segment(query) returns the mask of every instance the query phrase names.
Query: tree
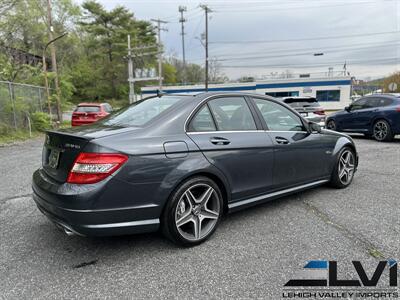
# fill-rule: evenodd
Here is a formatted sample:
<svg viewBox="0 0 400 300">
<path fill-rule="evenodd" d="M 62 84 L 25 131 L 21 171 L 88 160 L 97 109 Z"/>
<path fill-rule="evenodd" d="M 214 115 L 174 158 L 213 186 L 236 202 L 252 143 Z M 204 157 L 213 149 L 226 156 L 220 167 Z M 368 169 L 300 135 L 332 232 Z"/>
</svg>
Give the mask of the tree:
<svg viewBox="0 0 400 300">
<path fill-rule="evenodd" d="M 185 69 L 185 83 L 184 81 L 184 68 L 182 60 L 179 59 L 175 57 L 171 57 L 168 61 L 168 63 L 169 63 L 175 67 L 176 71 L 176 82 L 192 84 L 205 82 L 204 81 L 204 68 L 199 65 L 191 63 L 186 63 Z"/>
<path fill-rule="evenodd" d="M 215 59 L 210 59 L 209 64 L 209 79 L 210 83 L 216 83 L 223 82 L 228 80 L 227 76 L 223 73 L 221 71 L 221 65 L 218 60 L 214 58 Z"/>
<path fill-rule="evenodd" d="M 134 45 L 144 45 L 155 44 L 155 34 L 150 23 L 143 21 L 138 21 L 134 19 L 134 15 L 124 7 L 119 6 L 108 12 L 102 5 L 95 1 L 87 1 L 83 4 L 84 14 L 84 19 L 80 22 L 82 29 L 86 32 L 85 41 L 85 47 L 87 47 L 87 54 L 88 58 L 91 62 L 95 62 L 95 67 L 100 69 L 101 80 L 103 85 L 111 85 L 110 93 L 106 93 L 106 89 L 101 89 L 105 96 L 110 96 L 114 98 L 120 97 L 123 90 L 121 85 L 126 86 L 126 62 L 123 58 L 127 53 L 127 35 L 129 34 L 133 37 Z M 135 65 L 144 64 L 140 59 Z"/>
</svg>

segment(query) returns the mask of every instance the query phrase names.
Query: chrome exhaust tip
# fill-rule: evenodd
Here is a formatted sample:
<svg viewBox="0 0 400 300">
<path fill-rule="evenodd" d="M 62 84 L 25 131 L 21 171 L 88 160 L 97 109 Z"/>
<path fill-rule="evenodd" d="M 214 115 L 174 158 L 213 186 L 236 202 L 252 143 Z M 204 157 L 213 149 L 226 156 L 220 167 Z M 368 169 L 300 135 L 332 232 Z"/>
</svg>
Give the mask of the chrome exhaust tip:
<svg viewBox="0 0 400 300">
<path fill-rule="evenodd" d="M 68 236 L 72 236 L 76 234 L 72 231 L 64 227 L 63 229 L 66 235 L 67 234 Z"/>
</svg>

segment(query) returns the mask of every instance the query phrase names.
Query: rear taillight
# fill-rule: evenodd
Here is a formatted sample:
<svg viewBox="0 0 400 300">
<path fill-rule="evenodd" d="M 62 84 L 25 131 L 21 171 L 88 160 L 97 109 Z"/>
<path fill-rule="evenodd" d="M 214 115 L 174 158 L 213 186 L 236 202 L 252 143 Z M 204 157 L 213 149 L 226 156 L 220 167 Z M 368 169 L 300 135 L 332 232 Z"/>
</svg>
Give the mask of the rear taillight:
<svg viewBox="0 0 400 300">
<path fill-rule="evenodd" d="M 323 110 L 319 110 L 321 111 L 314 111 L 315 114 L 320 115 L 325 115 L 325 111 Z"/>
<path fill-rule="evenodd" d="M 104 153 L 80 153 L 76 159 L 70 172 L 69 173 L 67 180 L 68 183 L 82 184 L 87 184 L 99 182 L 109 176 L 117 170 L 128 160 L 128 156 L 122 154 Z"/>
<path fill-rule="evenodd" d="M 399 112 L 400 112 L 400 106 L 398 106 L 397 108 L 396 106 L 396 111 Z"/>
</svg>

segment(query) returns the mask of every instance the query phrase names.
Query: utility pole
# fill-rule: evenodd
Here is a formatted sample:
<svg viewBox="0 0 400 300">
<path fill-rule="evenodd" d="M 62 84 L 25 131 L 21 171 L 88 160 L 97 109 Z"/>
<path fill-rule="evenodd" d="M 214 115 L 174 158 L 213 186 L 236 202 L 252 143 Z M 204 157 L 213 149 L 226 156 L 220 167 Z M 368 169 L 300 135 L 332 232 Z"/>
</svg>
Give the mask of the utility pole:
<svg viewBox="0 0 400 300">
<path fill-rule="evenodd" d="M 57 106 L 57 112 L 58 120 L 61 124 L 62 120 L 61 97 L 61 92 L 59 84 L 58 72 L 57 69 L 56 50 L 54 44 L 50 44 L 51 55 L 52 65 L 52 70 L 55 74 L 55 82 Z M 52 13 L 51 0 L 47 0 L 47 11 L 48 27 L 48 31 L 49 39 L 51 42 L 53 38 Z"/>
<path fill-rule="evenodd" d="M 158 33 L 157 32 L 158 40 L 158 47 L 159 45 L 158 54 L 158 67 L 159 85 L 159 89 L 161 92 L 162 88 L 162 79 L 163 81 L 162 74 L 162 52 L 161 35 L 161 31 L 169 31 L 165 28 L 163 28 L 162 29 L 161 24 L 165 24 L 169 22 L 167 22 L 159 19 L 152 19 L 150 20 L 157 23 L 157 24 L 156 28 Z"/>
<path fill-rule="evenodd" d="M 179 11 L 181 15 L 179 21 L 181 24 L 181 28 L 182 44 L 182 48 L 183 66 L 183 83 L 186 83 L 186 64 L 185 55 L 185 51 L 184 34 L 185 36 L 184 27 L 184 22 L 186 22 L 186 20 L 183 15 L 183 13 L 187 11 L 186 7 L 184 6 L 179 6 Z"/>
<path fill-rule="evenodd" d="M 209 67 L 208 50 L 208 13 L 213 11 L 206 5 L 200 5 L 200 9 L 201 7 L 205 12 L 205 91 L 208 91 L 208 71 Z"/>
<path fill-rule="evenodd" d="M 48 109 L 51 120 L 52 118 L 51 105 L 50 98 L 50 94 L 48 80 L 47 72 L 46 53 L 47 47 L 59 39 L 67 35 L 67 33 L 63 33 L 63 34 L 51 40 L 47 43 L 43 49 L 42 55 L 43 73 L 44 73 L 45 85 L 47 100 Z"/>
<path fill-rule="evenodd" d="M 133 63 L 132 59 L 131 42 L 130 35 L 128 35 L 128 72 L 129 78 L 128 76 L 129 88 L 129 102 L 130 104 L 134 102 L 135 102 L 134 82 L 133 73 Z"/>
</svg>

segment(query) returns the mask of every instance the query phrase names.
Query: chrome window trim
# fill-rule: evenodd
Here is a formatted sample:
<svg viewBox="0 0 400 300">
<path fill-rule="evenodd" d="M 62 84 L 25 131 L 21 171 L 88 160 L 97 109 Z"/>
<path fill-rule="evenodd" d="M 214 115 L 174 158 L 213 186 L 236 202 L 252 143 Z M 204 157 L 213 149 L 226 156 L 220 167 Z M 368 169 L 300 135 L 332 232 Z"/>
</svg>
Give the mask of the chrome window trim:
<svg viewBox="0 0 400 300">
<path fill-rule="evenodd" d="M 230 133 L 252 133 L 256 132 L 273 133 L 309 133 L 306 131 L 282 131 L 264 130 L 245 130 L 241 131 L 237 130 L 239 131 L 207 131 L 185 132 L 190 135 L 195 134 L 205 134 Z"/>
<path fill-rule="evenodd" d="M 308 133 L 308 131 L 282 131 L 262 130 L 264 129 L 256 130 L 249 130 L 227 131 L 203 131 L 199 132 L 189 131 L 186 130 L 189 119 L 191 119 L 194 114 L 195 111 L 202 105 L 210 99 L 220 97 L 222 96 L 227 97 L 241 97 L 245 98 L 246 96 L 249 97 L 259 98 L 264 100 L 276 102 L 276 103 L 282 105 L 273 99 L 270 99 L 269 96 L 265 97 L 264 95 L 251 95 L 243 94 L 237 95 L 239 94 L 233 94 L 223 93 L 221 94 L 214 94 L 207 97 L 200 101 L 192 110 L 186 119 L 184 123 L 184 133 L 189 134 L 196 134 L 219 133 L 234 133 L 257 132 L 285 132 Z M 303 119 L 301 115 L 296 111 L 294 112 L 301 118 L 299 119 Z M 283 106 L 285 107 L 285 103 Z"/>
<path fill-rule="evenodd" d="M 184 132 L 187 133 L 193 133 L 191 132 L 186 130 L 188 121 L 189 121 L 194 114 L 195 110 L 196 112 L 198 108 L 210 99 L 220 97 L 241 97 L 245 99 L 246 96 L 249 96 L 245 94 L 235 94 L 223 93 L 221 94 L 214 94 L 207 97 L 200 101 L 192 110 L 189 115 L 186 119 L 184 123 Z M 236 132 L 244 132 L 242 131 L 233 131 Z"/>
<path fill-rule="evenodd" d="M 321 180 L 298 186 L 278 191 L 261 195 L 259 196 L 247 199 L 232 203 L 233 204 L 228 204 L 228 208 L 230 209 L 234 208 L 248 204 L 255 202 L 256 202 L 287 193 L 293 192 L 301 189 L 316 186 L 330 181 L 326 179 L 323 180 Z"/>
</svg>

